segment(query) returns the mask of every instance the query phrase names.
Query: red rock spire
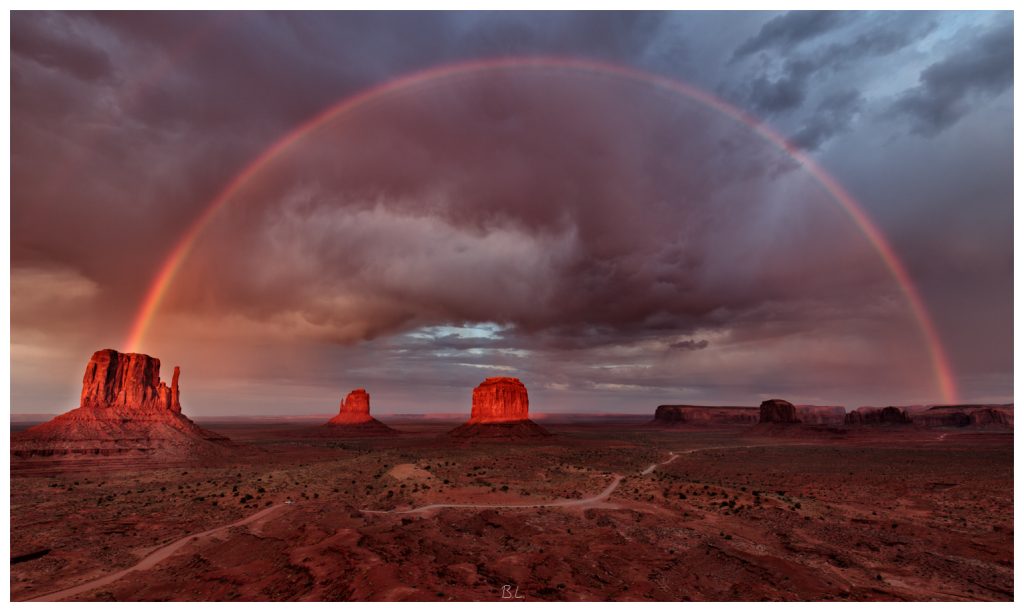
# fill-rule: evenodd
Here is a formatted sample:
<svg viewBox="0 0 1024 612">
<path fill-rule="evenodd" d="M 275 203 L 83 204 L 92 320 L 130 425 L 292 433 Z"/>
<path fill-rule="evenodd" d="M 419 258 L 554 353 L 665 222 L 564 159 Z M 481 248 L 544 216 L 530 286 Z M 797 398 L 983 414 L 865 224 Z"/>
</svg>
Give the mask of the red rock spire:
<svg viewBox="0 0 1024 612">
<path fill-rule="evenodd" d="M 180 374 L 180 366 L 175 366 L 172 378 L 171 389 L 171 409 L 179 413 L 181 412 L 180 397 L 178 382 Z"/>
</svg>

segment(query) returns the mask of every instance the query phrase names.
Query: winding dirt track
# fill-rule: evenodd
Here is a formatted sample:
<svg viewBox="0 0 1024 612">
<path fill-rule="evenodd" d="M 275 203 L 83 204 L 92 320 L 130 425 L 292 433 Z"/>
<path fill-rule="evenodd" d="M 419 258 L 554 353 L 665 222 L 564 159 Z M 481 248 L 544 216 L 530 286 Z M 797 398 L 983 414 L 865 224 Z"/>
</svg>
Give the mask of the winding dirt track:
<svg viewBox="0 0 1024 612">
<path fill-rule="evenodd" d="M 148 570 L 175 554 L 178 550 L 190 542 L 206 538 L 231 529 L 251 523 L 269 515 L 285 507 L 279 504 L 264 509 L 233 523 L 186 536 L 153 551 L 131 567 L 76 586 L 42 595 L 25 601 L 58 601 L 96 589 L 116 581 L 132 572 Z M 604 503 L 619 486 L 624 477 L 618 474 L 613 474 L 613 480 L 607 487 L 595 496 L 579 499 L 561 499 L 538 503 L 516 504 L 433 504 L 405 510 L 361 510 L 369 514 L 412 514 L 447 508 L 506 508 L 587 507 Z M 747 446 L 705 447 L 670 453 L 670 457 L 665 461 L 652 464 L 639 473 L 647 476 L 660 466 L 670 463 L 682 455 L 711 450 L 754 448 L 765 445 Z"/>
<path fill-rule="evenodd" d="M 281 509 L 285 505 L 276 505 L 268 507 L 238 521 L 198 533 L 189 535 L 154 550 L 134 565 L 128 568 L 76 586 L 29 599 L 24 601 L 57 601 L 90 591 L 118 580 L 131 572 L 148 570 L 175 554 L 178 550 L 190 542 L 206 538 L 228 530 L 232 528 L 248 524 L 267 516 Z"/>
<path fill-rule="evenodd" d="M 518 508 L 573 507 L 588 507 L 606 502 L 613 492 L 617 489 L 624 477 L 619 474 L 613 474 L 613 480 L 605 489 L 595 496 L 579 499 L 562 499 L 536 503 L 512 504 L 432 504 L 405 510 L 360 510 L 368 514 L 412 514 L 447 508 L 503 509 Z M 650 474 L 659 467 L 670 463 L 680 456 L 697 452 L 712 450 L 755 448 L 767 445 L 707 447 L 677 452 L 669 451 L 670 458 L 662 462 L 652 464 L 640 472 L 641 476 Z"/>
<path fill-rule="evenodd" d="M 537 503 L 511 504 L 433 504 L 405 510 L 361 510 L 361 512 L 369 514 L 406 514 L 419 513 L 446 508 L 473 508 L 477 509 L 498 508 L 532 508 L 555 507 L 577 507 L 593 505 L 606 501 L 622 481 L 623 476 L 614 473 L 612 482 L 601 492 L 593 497 L 578 499 L 563 499 Z"/>
</svg>

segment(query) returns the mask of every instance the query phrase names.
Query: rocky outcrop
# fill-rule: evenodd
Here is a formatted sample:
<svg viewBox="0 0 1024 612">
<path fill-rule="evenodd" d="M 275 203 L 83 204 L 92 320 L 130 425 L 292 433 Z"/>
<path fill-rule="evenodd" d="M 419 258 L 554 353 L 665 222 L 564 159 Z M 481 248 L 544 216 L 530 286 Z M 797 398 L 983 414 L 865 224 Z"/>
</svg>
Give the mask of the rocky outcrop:
<svg viewBox="0 0 1024 612">
<path fill-rule="evenodd" d="M 340 404 L 339 413 L 327 423 L 340 425 L 351 424 L 357 424 L 374 420 L 370 415 L 370 399 L 368 394 L 365 389 L 359 388 L 350 392 Z"/>
<path fill-rule="evenodd" d="M 979 427 L 1005 428 L 1012 429 L 1013 425 L 1012 413 L 1010 412 L 993 408 L 983 408 L 969 413 L 970 421 L 970 426 Z"/>
<path fill-rule="evenodd" d="M 526 386 L 518 378 L 508 377 L 492 377 L 485 380 L 473 390 L 470 419 L 463 425 L 449 432 L 451 436 L 462 438 L 500 438 L 504 437 L 515 438 L 542 436 L 549 435 L 547 431 L 529 419 L 528 413 L 529 403 Z"/>
<path fill-rule="evenodd" d="M 846 409 L 842 406 L 827 406 L 805 405 L 796 405 L 796 411 L 797 417 L 803 424 L 812 425 L 841 426 L 844 422 L 846 414 Z"/>
<path fill-rule="evenodd" d="M 729 425 L 747 425 L 756 424 L 759 419 L 759 411 L 757 407 L 729 406 L 669 405 L 662 405 L 657 407 L 652 424 L 673 427 L 689 425 L 698 426 Z"/>
<path fill-rule="evenodd" d="M 971 423 L 971 416 L 965 412 L 955 411 L 947 411 L 949 412 L 931 413 L 924 413 L 918 414 L 913 417 L 914 422 L 923 427 L 933 428 L 942 427 L 968 427 Z"/>
<path fill-rule="evenodd" d="M 973 428 L 1003 430 L 1013 430 L 1013 405 L 987 405 L 979 404 L 977 405 L 962 405 L 934 406 L 912 415 L 913 422 L 919 426 L 928 427 L 940 427 Z"/>
<path fill-rule="evenodd" d="M 344 435 L 379 435 L 398 433 L 370 415 L 370 397 L 366 390 L 361 387 L 350 392 L 340 404 L 339 413 L 325 424 L 326 431 L 335 436 Z"/>
<path fill-rule="evenodd" d="M 800 423 L 795 406 L 787 401 L 779 399 L 770 399 L 762 402 L 760 406 L 759 423 L 791 424 Z"/>
<path fill-rule="evenodd" d="M 485 380 L 473 390 L 470 423 L 491 423 L 524 420 L 528 419 L 528 408 L 529 404 L 527 388 L 518 378 L 508 377 L 492 377 Z"/>
<path fill-rule="evenodd" d="M 862 407 L 847 414 L 845 418 L 844 424 L 848 426 L 881 425 L 910 425 L 912 422 L 910 415 L 905 411 L 893 406 L 882 408 L 874 408 Z"/>
<path fill-rule="evenodd" d="M 160 381 L 160 360 L 143 354 L 129 353 L 121 354 L 111 348 L 95 352 L 86 367 L 79 407 L 125 408 L 132 410 L 168 410 L 181 413 L 178 383 L 181 368 L 175 367 L 170 388 Z"/>
<path fill-rule="evenodd" d="M 131 353 L 119 353 L 111 348 L 95 352 L 86 367 L 79 407 L 42 424 L 12 436 L 12 454 L 17 457 L 80 456 L 150 456 L 163 459 L 187 459 L 202 455 L 219 454 L 219 446 L 228 439 L 203 429 L 182 414 L 178 383 L 181 369 L 175 368 L 170 387 L 160 380 L 160 360 L 147 355 Z"/>
<path fill-rule="evenodd" d="M 179 384 L 178 383 L 180 374 L 180 367 L 175 365 L 172 377 L 171 392 L 171 408 L 177 412 L 181 413 Z"/>
<path fill-rule="evenodd" d="M 468 440 L 475 439 L 512 439 L 542 437 L 551 436 L 548 431 L 530 419 L 485 423 L 473 423 L 469 422 L 450 431 L 449 435 L 455 438 Z"/>
<path fill-rule="evenodd" d="M 340 412 L 356 415 L 362 414 L 368 416 L 370 412 L 370 397 L 364 388 L 359 388 L 350 392 L 340 404 Z"/>
</svg>

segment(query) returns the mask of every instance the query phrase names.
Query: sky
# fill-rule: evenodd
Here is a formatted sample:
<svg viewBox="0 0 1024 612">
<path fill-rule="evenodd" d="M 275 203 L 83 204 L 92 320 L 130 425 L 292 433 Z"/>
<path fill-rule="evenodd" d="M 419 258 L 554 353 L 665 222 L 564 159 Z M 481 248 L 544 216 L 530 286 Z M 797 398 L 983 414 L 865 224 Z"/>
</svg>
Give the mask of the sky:
<svg viewBox="0 0 1024 612">
<path fill-rule="evenodd" d="M 1009 12 L 257 13 L 14 13 L 11 20 L 11 364 L 13 413 L 58 413 L 76 407 L 84 365 L 96 349 L 139 350 L 181 368 L 182 405 L 192 416 L 328 414 L 351 388 L 367 387 L 375 414 L 469 411 L 471 389 L 487 376 L 517 376 L 528 386 L 533 412 L 648 412 L 663 403 L 753 405 L 773 396 L 799 403 L 856 406 L 942 403 L 944 399 L 920 319 L 877 248 L 808 167 L 724 108 L 734 108 L 779 134 L 846 190 L 888 243 L 918 292 L 949 362 L 960 402 L 1012 402 L 1013 24 Z M 142 337 L 131 339 L 132 328 L 160 270 L 191 230 L 194 237 Z M 240 180 L 235 179 L 283 138 L 302 133 Z M 355 96 L 362 102 L 309 127 L 309 120 Z M 653 75 L 713 97 L 686 95 L 642 75 Z M 566 60 L 615 65 L 625 70 L 582 69 Z M 432 69 L 435 78 L 398 79 Z M 223 205 L 197 225 L 222 193 Z"/>
</svg>

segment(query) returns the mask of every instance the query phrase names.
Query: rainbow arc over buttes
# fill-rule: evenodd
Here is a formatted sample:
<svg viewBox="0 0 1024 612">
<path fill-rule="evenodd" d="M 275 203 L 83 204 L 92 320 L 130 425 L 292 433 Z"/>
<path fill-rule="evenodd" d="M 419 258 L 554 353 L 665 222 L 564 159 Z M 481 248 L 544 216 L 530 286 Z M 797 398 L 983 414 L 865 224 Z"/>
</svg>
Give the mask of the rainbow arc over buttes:
<svg viewBox="0 0 1024 612">
<path fill-rule="evenodd" d="M 506 57 L 441 65 L 384 82 L 344 99 L 299 125 L 266 149 L 238 174 L 232 178 L 185 231 L 160 266 L 145 295 L 125 343 L 128 351 L 139 352 L 143 347 L 147 332 L 178 271 L 206 226 L 221 208 L 225 206 L 239 188 L 259 173 L 269 162 L 282 155 L 319 127 L 389 96 L 405 92 L 417 86 L 490 71 L 551 70 L 598 74 L 630 81 L 692 100 L 744 124 L 767 141 L 783 150 L 812 176 L 856 225 L 878 254 L 903 293 L 929 352 L 937 388 L 944 403 L 957 403 L 958 397 L 955 380 L 949 360 L 931 316 L 920 293 L 894 249 L 860 204 L 815 161 L 769 126 L 742 110 L 701 89 L 680 81 L 627 66 L 583 59 L 540 56 L 536 57 Z"/>
</svg>

